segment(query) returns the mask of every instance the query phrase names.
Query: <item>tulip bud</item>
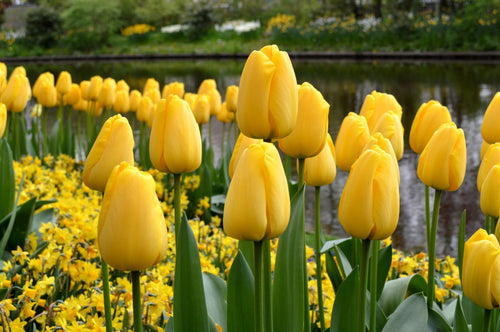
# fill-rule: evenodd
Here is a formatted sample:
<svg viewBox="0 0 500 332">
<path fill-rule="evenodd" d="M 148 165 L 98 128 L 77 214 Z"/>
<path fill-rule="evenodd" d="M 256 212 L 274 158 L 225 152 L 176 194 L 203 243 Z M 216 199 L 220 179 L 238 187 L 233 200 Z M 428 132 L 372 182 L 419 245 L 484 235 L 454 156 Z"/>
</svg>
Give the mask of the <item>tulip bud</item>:
<svg viewBox="0 0 500 332">
<path fill-rule="evenodd" d="M 293 66 L 287 53 L 279 50 L 276 45 L 269 45 L 258 51 L 253 51 L 248 58 L 242 72 L 239 85 L 238 100 L 236 118 L 241 131 L 247 136 L 255 138 L 270 139 L 282 138 L 290 134 L 296 125 L 298 106 L 298 98 L 297 83 Z"/>
<path fill-rule="evenodd" d="M 327 134 L 326 141 L 321 151 L 315 156 L 305 159 L 304 166 L 304 180 L 307 185 L 312 186 L 322 186 L 331 184 L 334 180 L 336 176 L 335 150 L 331 135 Z"/>
<path fill-rule="evenodd" d="M 198 95 L 194 93 L 185 92 L 183 99 L 188 103 L 193 111 L 194 111 L 194 103 L 198 97 Z M 208 100 L 207 101 L 208 103 Z"/>
<path fill-rule="evenodd" d="M 336 163 L 339 168 L 344 171 L 349 172 L 352 165 L 360 155 L 363 148 L 370 138 L 370 134 L 366 120 L 366 118 L 351 111 L 343 120 L 335 143 L 336 151 Z"/>
<path fill-rule="evenodd" d="M 6 87 L 0 98 L 0 102 L 4 103 L 7 109 L 12 112 L 19 112 L 23 111 L 28 101 L 31 97 L 31 89 L 29 81 L 27 77 L 23 75 L 19 74 L 10 77 Z"/>
<path fill-rule="evenodd" d="M 42 93 L 41 88 L 42 82 L 47 81 L 50 85 L 54 85 L 54 77 L 52 73 L 48 72 L 43 72 L 45 73 L 40 74 L 34 84 L 32 90 L 33 96 L 38 100 L 41 96 L 42 98 Z"/>
<path fill-rule="evenodd" d="M 62 71 L 59 75 L 57 80 L 56 85 L 57 92 L 61 94 L 62 95 L 69 93 L 72 83 L 72 79 L 70 73 L 66 71 Z"/>
<path fill-rule="evenodd" d="M 7 118 L 7 109 L 5 105 L 6 104 L 0 103 L 0 140 L 3 136 L 6 128 Z"/>
<path fill-rule="evenodd" d="M 151 100 L 148 96 L 143 96 L 140 101 L 139 104 L 136 114 L 138 121 L 143 122 L 147 122 L 151 115 L 154 106 Z"/>
<path fill-rule="evenodd" d="M 398 184 L 400 178 L 399 174 L 399 170 L 398 161 L 395 154 L 393 147 L 389 139 L 385 138 L 380 132 L 376 132 L 370 137 L 368 141 L 363 148 L 361 153 L 373 147 L 373 146 L 377 146 L 379 147 L 384 151 L 390 154 L 393 158 L 395 164 L 396 164 L 398 172 Z"/>
<path fill-rule="evenodd" d="M 490 144 L 483 140 L 481 147 L 480 153 L 480 157 L 481 161 L 483 159 L 486 152 L 490 145 Z"/>
<path fill-rule="evenodd" d="M 153 78 L 148 78 L 146 81 L 143 91 L 143 95 L 144 94 L 149 90 L 151 89 L 155 90 L 159 90 L 160 86 L 159 87 L 159 82 L 157 81 Z"/>
<path fill-rule="evenodd" d="M 121 162 L 124 161 L 132 165 L 134 164 L 134 157 L 133 153 L 134 139 L 132 130 L 127 119 L 118 114 L 107 119 L 100 131 L 90 151 L 84 164 L 83 177 L 83 181 L 89 188 L 103 192 L 109 177 L 113 168 Z"/>
<path fill-rule="evenodd" d="M 38 92 L 39 94 L 37 99 L 39 104 L 46 107 L 53 107 L 57 105 L 57 92 L 56 87 L 47 80 L 42 80 L 39 85 L 38 88 Z"/>
<path fill-rule="evenodd" d="M 0 97 L 6 87 L 7 83 L 7 68 L 5 64 L 6 63 L 0 62 Z"/>
<path fill-rule="evenodd" d="M 115 101 L 113 106 L 114 110 L 118 113 L 126 113 L 129 111 L 130 103 L 129 94 L 126 90 L 121 90 L 116 92 Z"/>
<path fill-rule="evenodd" d="M 178 174 L 191 172 L 197 169 L 201 165 L 202 149 L 202 144 L 201 137 L 198 125 L 190 108 L 187 102 L 175 95 L 170 95 L 166 101 L 165 107 L 157 110 L 153 123 L 151 131 L 149 148 L 151 161 L 155 168 L 163 172 Z"/>
<path fill-rule="evenodd" d="M 11 78 L 19 74 L 23 76 L 26 76 L 26 71 L 25 67 L 21 66 L 16 66 L 18 67 L 15 67 L 10 76 L 10 78 Z"/>
<path fill-rule="evenodd" d="M 438 129 L 441 124 L 452 122 L 451 116 L 446 106 L 441 105 L 438 101 L 430 100 L 430 101 L 421 105 L 416 114 L 413 120 L 409 136 L 409 143 L 411 148 L 415 153 L 420 154 L 431 137 L 434 132 Z"/>
<path fill-rule="evenodd" d="M 320 92 L 307 82 L 298 87 L 298 107 L 297 122 L 295 127 L 289 135 L 279 140 L 279 146 L 282 151 L 290 157 L 302 159 L 312 157 L 319 153 L 323 149 L 328 131 L 328 123 L 329 105 L 324 99 Z"/>
<path fill-rule="evenodd" d="M 253 144 L 262 142 L 264 140 L 260 139 L 256 139 L 245 136 L 243 133 L 240 133 L 236 142 L 235 143 L 230 161 L 228 168 L 228 173 L 230 178 L 232 178 L 237 164 L 244 150 Z"/>
<path fill-rule="evenodd" d="M 394 150 L 397 160 L 401 160 L 404 150 L 404 129 L 401 122 L 400 117 L 396 116 L 398 115 L 392 111 L 388 111 L 381 115 L 378 122 L 373 129 L 373 133 L 378 132 L 382 133 L 383 136 L 389 139 Z"/>
<path fill-rule="evenodd" d="M 103 83 L 103 78 L 97 75 L 92 77 L 91 76 L 90 84 L 89 84 L 87 93 L 88 95 L 88 100 L 97 101 L 99 97 L 100 91 L 102 87 Z"/>
<path fill-rule="evenodd" d="M 103 83 L 100 90 L 98 100 L 102 107 L 107 108 L 107 109 L 112 107 L 115 101 L 116 95 L 115 91 L 116 89 L 116 83 L 114 79 L 110 78 L 106 78 Z"/>
<path fill-rule="evenodd" d="M 489 145 L 483 157 L 478 171 L 477 178 L 477 188 L 480 193 L 481 191 L 482 185 L 488 173 L 493 166 L 500 163 L 500 142 Z"/>
<path fill-rule="evenodd" d="M 99 250 L 105 262 L 117 270 L 126 271 L 137 271 L 146 269 L 155 265 L 164 257 L 167 247 L 167 232 L 163 212 L 155 190 L 155 181 L 149 173 L 141 171 L 123 161 L 113 169 L 104 193 L 98 224 L 98 242 Z"/>
<path fill-rule="evenodd" d="M 81 91 L 79 85 L 75 83 L 71 83 L 70 89 L 63 97 L 63 101 L 65 105 L 70 105 L 74 106 L 75 105 L 80 101 L 81 97 Z"/>
<path fill-rule="evenodd" d="M 116 92 L 121 91 L 126 91 L 128 95 L 130 88 L 126 81 L 124 80 L 119 80 L 116 85 Z"/>
<path fill-rule="evenodd" d="M 224 208 L 223 220 L 224 230 L 227 235 L 239 240 L 261 241 L 277 237 L 282 234 L 288 225 L 290 214 L 290 204 L 288 186 L 282 163 L 278 151 L 272 143 L 261 142 L 251 145 L 243 151 L 228 190 Z"/>
<path fill-rule="evenodd" d="M 212 90 L 216 90 L 217 88 L 216 81 L 213 79 L 207 79 L 203 80 L 198 89 L 197 94 L 207 94 Z"/>
<path fill-rule="evenodd" d="M 496 163 L 489 171 L 484 179 L 481 187 L 480 196 L 480 206 L 483 213 L 487 216 L 491 216 L 497 218 L 499 217 L 500 207 L 500 194 L 498 190 L 500 187 L 500 165 Z"/>
<path fill-rule="evenodd" d="M 162 98 L 166 99 L 170 94 L 174 94 L 180 97 L 181 98 L 183 98 L 185 91 L 184 83 L 180 82 L 172 82 L 169 84 L 164 86 L 162 93 Z"/>
<path fill-rule="evenodd" d="M 484 115 L 481 131 L 482 136 L 485 141 L 491 144 L 496 142 L 500 142 L 500 129 L 499 125 L 500 121 L 500 92 L 497 92 L 491 101 Z"/>
<path fill-rule="evenodd" d="M 469 239 L 465 244 L 462 268 L 462 288 L 465 296 L 478 305 L 486 309 L 492 309 L 498 307 L 500 300 L 500 275 L 498 272 L 500 269 L 500 246 L 498 241 L 494 234 L 489 234 L 483 229 L 478 229 Z"/>
<path fill-rule="evenodd" d="M 459 188 L 463 181 L 465 174 L 467 158 L 465 137 L 462 129 L 457 129 L 456 125 L 452 122 L 443 124 L 438 128 L 429 141 L 420 156 L 418 164 L 417 173 L 420 180 L 425 184 L 437 190 L 455 191 Z"/>
<path fill-rule="evenodd" d="M 227 110 L 230 112 L 236 112 L 237 108 L 238 94 L 238 86 L 234 85 L 231 85 L 227 87 L 226 91 L 225 100 L 227 104 Z"/>
<path fill-rule="evenodd" d="M 346 232 L 352 236 L 362 239 L 378 240 L 386 238 L 392 234 L 396 228 L 399 216 L 399 186 L 397 166 L 394 162 L 393 157 L 376 146 L 366 151 L 353 164 L 341 197 L 338 212 L 339 220 Z"/>
<path fill-rule="evenodd" d="M 80 86 L 81 96 L 84 100 L 90 100 L 89 95 L 89 91 L 90 81 L 86 80 L 84 80 L 80 82 Z"/>
<path fill-rule="evenodd" d="M 129 109 L 131 112 L 135 112 L 138 110 L 142 97 L 141 93 L 137 90 L 132 90 L 130 93 L 130 105 Z"/>
<path fill-rule="evenodd" d="M 218 90 L 214 89 L 208 92 L 207 95 L 209 99 L 210 109 L 210 115 L 216 115 L 219 113 L 221 106 L 221 96 Z"/>
<path fill-rule="evenodd" d="M 207 95 L 202 94 L 200 95 L 196 95 L 196 99 L 194 101 L 192 105 L 192 111 L 196 121 L 199 125 L 207 124 L 210 119 L 210 108 L 209 99 Z"/>
<path fill-rule="evenodd" d="M 148 96 L 155 105 L 158 103 L 161 98 L 161 94 L 159 89 L 149 88 L 151 89 L 149 89 L 143 93 L 143 96 Z"/>
<path fill-rule="evenodd" d="M 77 103 L 73 105 L 73 108 L 78 111 L 87 111 L 88 107 L 88 101 L 82 98 L 80 98 L 80 99 Z"/>
<path fill-rule="evenodd" d="M 219 121 L 223 123 L 229 123 L 233 122 L 235 117 L 235 113 L 231 112 L 228 111 L 226 102 L 223 102 L 220 109 L 219 113 L 217 115 L 218 122 Z"/>
<path fill-rule="evenodd" d="M 359 114 L 363 116 L 367 119 L 367 123 L 371 133 L 372 133 L 381 116 L 386 112 L 390 111 L 394 111 L 397 116 L 401 119 L 402 113 L 402 108 L 393 95 L 385 93 L 381 93 L 376 91 L 372 91 L 372 93 L 366 96 L 364 102 L 362 106 Z"/>
</svg>

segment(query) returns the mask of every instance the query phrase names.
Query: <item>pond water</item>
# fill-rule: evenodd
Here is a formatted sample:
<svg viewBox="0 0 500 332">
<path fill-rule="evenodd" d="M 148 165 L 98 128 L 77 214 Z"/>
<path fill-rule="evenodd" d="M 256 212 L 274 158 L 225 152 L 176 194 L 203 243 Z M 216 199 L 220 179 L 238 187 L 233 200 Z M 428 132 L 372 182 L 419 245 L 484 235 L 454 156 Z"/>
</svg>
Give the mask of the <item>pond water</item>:
<svg viewBox="0 0 500 332">
<path fill-rule="evenodd" d="M 484 216 L 479 207 L 479 194 L 476 188 L 476 177 L 480 162 L 480 150 L 482 139 L 480 134 L 483 115 L 494 94 L 500 90 L 500 65 L 493 63 L 398 62 L 303 61 L 293 61 L 298 83 L 308 81 L 319 90 L 330 105 L 330 133 L 335 141 L 342 119 L 351 111 L 359 112 L 365 96 L 374 90 L 393 94 L 403 107 L 402 119 L 405 130 L 405 153 L 400 162 L 401 183 L 400 190 L 401 199 L 400 220 L 393 238 L 393 245 L 399 249 L 416 252 L 426 250 L 424 202 L 424 186 L 417 177 L 416 172 L 419 157 L 409 149 L 408 136 L 414 115 L 421 104 L 432 99 L 437 100 L 448 107 L 457 126 L 464 129 L 468 152 L 467 171 L 464 183 L 457 192 L 443 192 L 438 229 L 437 254 L 456 256 L 459 220 L 463 210 L 467 210 L 466 238 L 480 227 L 484 227 Z M 233 84 L 237 85 L 245 61 L 233 60 L 216 61 L 205 60 L 201 61 L 167 61 L 47 64 L 24 64 L 32 85 L 40 73 L 50 70 L 56 77 L 62 69 L 70 72 L 75 83 L 95 75 L 126 80 L 132 88 L 142 89 L 147 78 L 152 77 L 158 80 L 161 85 L 174 81 L 183 81 L 187 92 L 195 92 L 203 79 L 212 78 L 216 80 L 219 90 L 224 95 L 226 87 Z M 330 235 L 346 236 L 337 218 L 338 203 L 348 174 L 339 170 L 334 184 L 321 188 L 321 221 L 323 230 Z M 306 205 L 307 229 L 313 230 L 314 190 L 308 187 Z M 221 140 L 221 126 L 214 120 L 213 143 Z M 219 146 L 215 143 L 215 153 L 219 153 Z"/>
</svg>

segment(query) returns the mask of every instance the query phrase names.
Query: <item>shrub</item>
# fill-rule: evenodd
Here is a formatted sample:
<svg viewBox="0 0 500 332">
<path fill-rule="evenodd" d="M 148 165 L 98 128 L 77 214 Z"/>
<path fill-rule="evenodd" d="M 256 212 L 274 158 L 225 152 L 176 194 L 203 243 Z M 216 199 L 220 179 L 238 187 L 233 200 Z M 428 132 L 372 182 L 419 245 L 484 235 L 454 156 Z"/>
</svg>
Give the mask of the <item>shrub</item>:
<svg viewBox="0 0 500 332">
<path fill-rule="evenodd" d="M 52 9 L 43 6 L 32 10 L 28 14 L 26 20 L 26 37 L 31 44 L 45 48 L 48 48 L 54 45 L 58 40 L 62 32 L 62 21 L 59 13 Z"/>
</svg>

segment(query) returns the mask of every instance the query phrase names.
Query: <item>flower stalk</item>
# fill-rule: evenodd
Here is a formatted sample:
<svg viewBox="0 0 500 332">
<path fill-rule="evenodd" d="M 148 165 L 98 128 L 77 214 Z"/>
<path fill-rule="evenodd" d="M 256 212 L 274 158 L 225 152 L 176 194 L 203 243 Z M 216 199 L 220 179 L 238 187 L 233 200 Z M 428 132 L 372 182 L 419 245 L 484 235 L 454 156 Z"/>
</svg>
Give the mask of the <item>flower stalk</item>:
<svg viewBox="0 0 500 332">
<path fill-rule="evenodd" d="M 133 294 L 133 305 L 134 327 L 134 332 L 143 332 L 142 315 L 141 297 L 140 284 L 140 271 L 131 271 L 132 282 Z"/>
<path fill-rule="evenodd" d="M 316 268 L 317 289 L 318 297 L 318 307 L 320 322 L 321 331 L 325 331 L 326 327 L 324 313 L 323 300 L 322 277 L 322 273 L 321 254 L 320 249 L 321 245 L 321 241 L 320 237 L 321 233 L 320 218 L 320 186 L 316 186 L 315 189 L 315 246 Z"/>
<path fill-rule="evenodd" d="M 430 310 L 433 306 L 435 295 L 434 283 L 435 265 L 435 249 L 437 229 L 438 219 L 441 196 L 442 190 L 436 190 L 435 192 L 433 210 L 431 224 L 430 237 L 428 241 L 429 245 L 428 252 L 428 261 L 429 259 L 428 268 L 428 278 L 427 301 L 427 305 Z"/>
</svg>

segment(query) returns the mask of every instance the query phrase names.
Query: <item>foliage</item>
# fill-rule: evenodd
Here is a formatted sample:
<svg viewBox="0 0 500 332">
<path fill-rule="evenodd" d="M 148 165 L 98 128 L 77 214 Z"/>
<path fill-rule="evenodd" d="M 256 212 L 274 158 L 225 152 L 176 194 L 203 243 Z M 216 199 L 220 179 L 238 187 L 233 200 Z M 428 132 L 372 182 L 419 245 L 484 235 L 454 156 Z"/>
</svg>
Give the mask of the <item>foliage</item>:
<svg viewBox="0 0 500 332">
<path fill-rule="evenodd" d="M 145 0 L 139 4 L 136 8 L 135 13 L 139 22 L 143 22 L 154 26 L 158 28 L 169 24 L 178 23 L 181 16 L 184 10 L 184 1 L 177 0 L 173 1 L 165 1 L 149 0 Z"/>
<path fill-rule="evenodd" d="M 47 7 L 39 7 L 32 10 L 28 13 L 26 20 L 26 37 L 31 44 L 45 48 L 48 48 L 54 45 L 58 40 L 62 32 L 62 20 L 58 12 Z"/>
</svg>

